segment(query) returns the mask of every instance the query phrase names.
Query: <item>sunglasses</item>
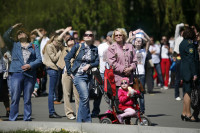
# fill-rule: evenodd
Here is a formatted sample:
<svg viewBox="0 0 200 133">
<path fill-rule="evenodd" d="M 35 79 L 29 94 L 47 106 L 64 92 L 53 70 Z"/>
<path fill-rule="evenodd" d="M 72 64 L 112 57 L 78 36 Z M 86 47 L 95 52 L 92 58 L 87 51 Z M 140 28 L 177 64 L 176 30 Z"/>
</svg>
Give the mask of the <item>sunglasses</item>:
<svg viewBox="0 0 200 133">
<path fill-rule="evenodd" d="M 114 36 L 116 37 L 121 37 L 122 35 L 121 34 L 117 34 L 117 35 Z"/>
<path fill-rule="evenodd" d="M 71 38 L 67 40 L 67 42 L 73 40 L 75 40 Z"/>
<path fill-rule="evenodd" d="M 125 82 L 121 82 L 121 85 L 125 84 L 126 86 L 128 83 L 126 81 Z"/>
<path fill-rule="evenodd" d="M 84 37 L 93 37 L 93 34 L 84 34 Z"/>
</svg>

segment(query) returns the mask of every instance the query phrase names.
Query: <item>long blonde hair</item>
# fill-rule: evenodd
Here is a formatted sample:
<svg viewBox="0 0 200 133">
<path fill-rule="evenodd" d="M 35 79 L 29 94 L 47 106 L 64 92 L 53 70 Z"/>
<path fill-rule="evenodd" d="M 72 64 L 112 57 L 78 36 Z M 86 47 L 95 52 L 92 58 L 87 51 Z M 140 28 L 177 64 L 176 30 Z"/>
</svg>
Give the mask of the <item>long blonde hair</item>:
<svg viewBox="0 0 200 133">
<path fill-rule="evenodd" d="M 59 36 L 57 35 L 53 35 L 47 42 L 44 47 L 42 51 L 43 54 L 45 54 L 45 52 L 47 45 L 51 44 L 54 40 L 55 39 Z"/>
</svg>

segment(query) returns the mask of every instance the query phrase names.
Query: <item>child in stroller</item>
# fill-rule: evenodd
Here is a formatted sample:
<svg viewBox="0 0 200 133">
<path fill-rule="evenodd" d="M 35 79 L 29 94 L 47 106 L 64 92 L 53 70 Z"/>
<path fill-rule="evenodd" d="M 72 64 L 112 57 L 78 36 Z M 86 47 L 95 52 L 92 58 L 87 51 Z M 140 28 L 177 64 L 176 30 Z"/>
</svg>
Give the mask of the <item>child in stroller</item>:
<svg viewBox="0 0 200 133">
<path fill-rule="evenodd" d="M 112 110 L 109 110 L 104 114 L 99 115 L 100 123 L 105 123 L 110 124 L 115 123 L 113 124 L 118 124 L 122 123 L 127 124 L 131 124 L 130 119 L 131 121 L 131 117 L 136 117 L 136 121 L 135 124 L 137 125 L 150 126 L 151 124 L 150 120 L 144 115 L 140 115 L 140 109 L 139 104 L 137 100 L 139 98 L 140 94 L 140 92 L 136 90 L 132 89 L 133 88 L 129 86 L 129 79 L 127 78 L 122 78 L 121 83 L 121 87 L 119 88 L 118 95 L 119 100 L 117 99 L 116 101 L 115 97 L 116 93 L 112 93 L 113 92 L 116 91 L 116 88 L 110 88 L 108 87 L 103 89 L 107 91 L 107 92 L 105 92 L 111 100 L 111 106 Z M 108 90 L 111 89 L 112 89 L 112 91 Z M 110 94 L 109 92 L 111 92 L 111 94 Z M 119 106 L 118 104 L 119 101 Z M 112 94 L 112 96 L 109 95 L 111 95 Z"/>
<path fill-rule="evenodd" d="M 121 79 L 121 86 L 118 91 L 119 105 L 118 107 L 120 111 L 121 110 L 125 112 L 121 114 L 116 115 L 118 116 L 117 117 L 120 123 L 124 123 L 123 121 L 124 117 L 130 117 L 135 115 L 136 113 L 134 106 L 133 107 L 135 99 L 132 97 L 137 94 L 138 95 L 140 95 L 140 92 L 138 90 L 134 90 L 133 88 L 129 86 L 129 79 L 125 77 Z"/>
</svg>

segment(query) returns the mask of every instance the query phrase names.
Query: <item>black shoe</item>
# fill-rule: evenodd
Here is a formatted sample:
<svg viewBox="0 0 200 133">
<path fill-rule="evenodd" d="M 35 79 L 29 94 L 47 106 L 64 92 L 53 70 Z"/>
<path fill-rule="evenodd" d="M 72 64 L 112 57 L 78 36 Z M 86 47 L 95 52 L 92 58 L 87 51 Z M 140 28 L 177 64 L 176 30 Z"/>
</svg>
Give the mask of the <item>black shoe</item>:
<svg viewBox="0 0 200 133">
<path fill-rule="evenodd" d="M 93 114 L 92 112 L 91 117 L 93 118 L 97 118 L 98 116 L 98 114 Z"/>
<path fill-rule="evenodd" d="M 6 111 L 6 117 L 9 117 L 10 111 Z"/>
<path fill-rule="evenodd" d="M 197 122 L 197 120 L 196 119 L 192 119 L 191 120 L 192 116 L 189 117 L 185 116 L 185 121 L 192 122 Z"/>
<path fill-rule="evenodd" d="M 49 115 L 49 118 L 62 118 L 62 116 L 58 115 L 55 111 L 53 114 Z"/>
<path fill-rule="evenodd" d="M 182 113 L 181 116 L 182 121 L 184 121 L 186 116 L 185 117 Z"/>
</svg>

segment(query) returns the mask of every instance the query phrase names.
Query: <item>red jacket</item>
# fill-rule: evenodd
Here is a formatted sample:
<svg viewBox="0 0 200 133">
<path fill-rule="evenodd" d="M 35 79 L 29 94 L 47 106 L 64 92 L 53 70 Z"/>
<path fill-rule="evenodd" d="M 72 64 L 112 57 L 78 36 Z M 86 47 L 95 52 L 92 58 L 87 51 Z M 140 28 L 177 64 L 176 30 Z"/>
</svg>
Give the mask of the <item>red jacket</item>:
<svg viewBox="0 0 200 133">
<path fill-rule="evenodd" d="M 119 108 L 120 110 L 124 110 L 128 108 L 130 108 L 134 109 L 133 104 L 134 106 L 134 98 L 131 98 L 127 96 L 127 95 L 129 91 L 127 89 L 127 91 L 122 89 L 121 86 L 118 91 L 118 95 L 119 101 L 120 105 L 119 103 Z M 136 90 L 134 91 L 137 91 L 137 94 L 140 94 L 140 91 Z"/>
</svg>

